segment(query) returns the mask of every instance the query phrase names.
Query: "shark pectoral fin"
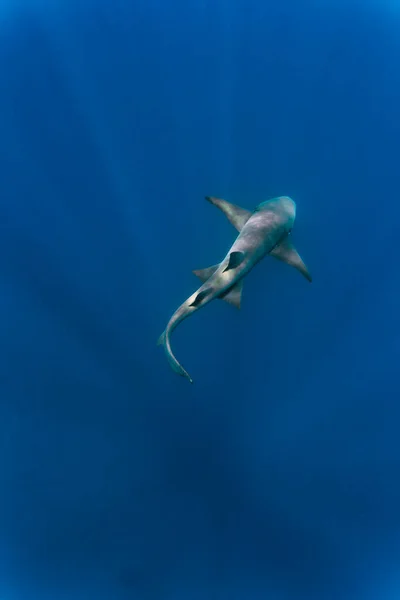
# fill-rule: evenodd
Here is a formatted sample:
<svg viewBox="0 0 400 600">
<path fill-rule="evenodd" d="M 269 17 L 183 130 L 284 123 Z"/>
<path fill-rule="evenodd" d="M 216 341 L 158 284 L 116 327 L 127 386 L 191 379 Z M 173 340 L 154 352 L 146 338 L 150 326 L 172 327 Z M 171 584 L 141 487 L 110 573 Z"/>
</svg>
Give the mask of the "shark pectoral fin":
<svg viewBox="0 0 400 600">
<path fill-rule="evenodd" d="M 224 272 L 233 269 L 237 267 L 241 264 L 243 260 L 245 255 L 244 252 L 236 251 L 235 252 L 231 252 L 229 258 L 229 262 L 227 266 L 224 270 Z"/>
<path fill-rule="evenodd" d="M 212 204 L 218 207 L 225 215 L 234 227 L 240 232 L 244 226 L 251 216 L 252 212 L 230 203 L 224 200 L 213 197 L 206 196 L 205 198 Z"/>
<path fill-rule="evenodd" d="M 218 264 L 217 264 L 204 269 L 198 270 L 194 270 L 193 272 L 203 283 L 209 279 L 217 270 L 220 265 Z"/>
<path fill-rule="evenodd" d="M 299 272 L 303 274 L 306 279 L 310 282 L 313 280 L 306 266 L 298 253 L 294 247 L 287 236 L 284 241 L 277 245 L 270 253 L 274 257 L 296 268 Z"/>
<path fill-rule="evenodd" d="M 243 288 L 243 280 L 241 280 L 223 294 L 218 297 L 225 301 L 239 309 L 240 309 L 241 305 L 241 300 Z"/>
</svg>

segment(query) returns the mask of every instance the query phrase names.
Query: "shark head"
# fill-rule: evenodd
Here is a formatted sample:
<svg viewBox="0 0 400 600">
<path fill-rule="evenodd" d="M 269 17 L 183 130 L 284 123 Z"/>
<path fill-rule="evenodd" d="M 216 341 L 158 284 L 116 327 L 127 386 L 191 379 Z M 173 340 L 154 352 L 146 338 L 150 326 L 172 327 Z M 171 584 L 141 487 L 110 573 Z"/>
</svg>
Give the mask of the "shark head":
<svg viewBox="0 0 400 600">
<path fill-rule="evenodd" d="M 277 204 L 277 208 L 286 214 L 288 218 L 293 220 L 293 222 L 294 222 L 296 215 L 296 204 L 290 197 L 284 196 L 276 199 Z"/>
<path fill-rule="evenodd" d="M 264 211 L 274 212 L 280 219 L 284 223 L 287 230 L 290 231 L 292 228 L 295 220 L 296 214 L 296 204 L 290 197 L 286 196 L 281 196 L 264 202 L 260 204 L 256 207 L 255 212 Z"/>
</svg>

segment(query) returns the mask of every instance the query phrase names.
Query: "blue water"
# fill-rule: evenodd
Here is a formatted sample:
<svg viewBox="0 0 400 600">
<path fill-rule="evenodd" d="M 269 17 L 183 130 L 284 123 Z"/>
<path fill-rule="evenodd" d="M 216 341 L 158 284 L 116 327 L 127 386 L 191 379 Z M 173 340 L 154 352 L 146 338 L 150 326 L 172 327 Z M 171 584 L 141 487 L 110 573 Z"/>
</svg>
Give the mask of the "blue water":
<svg viewBox="0 0 400 600">
<path fill-rule="evenodd" d="M 400 284 L 398 234 L 400 211 L 400 9 L 395 2 L 218 0 L 173 1 L 73 0 L 53 2 L 2 2 L 0 10 L 0 342 L 0 600 L 397 600 L 400 593 L 400 376 Z M 195 381 L 193 386 L 173 373 L 156 341 L 174 310 L 199 286 L 191 271 L 217 263 L 225 254 L 237 234 L 222 214 L 203 199 L 205 195 L 220 196 L 251 210 L 259 202 L 281 194 L 292 196 L 298 205 L 293 241 L 314 276 L 311 285 L 294 270 L 268 257 L 246 278 L 241 311 L 216 301 L 182 324 L 173 337 L 173 349 Z"/>
</svg>

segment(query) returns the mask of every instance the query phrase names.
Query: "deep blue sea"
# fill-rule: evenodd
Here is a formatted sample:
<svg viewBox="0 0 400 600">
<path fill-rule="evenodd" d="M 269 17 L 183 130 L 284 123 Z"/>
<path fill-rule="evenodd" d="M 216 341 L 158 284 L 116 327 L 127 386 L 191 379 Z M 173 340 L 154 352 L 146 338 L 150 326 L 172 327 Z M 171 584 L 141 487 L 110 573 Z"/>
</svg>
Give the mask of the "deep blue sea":
<svg viewBox="0 0 400 600">
<path fill-rule="evenodd" d="M 400 599 L 400 6 L 395 0 L 170 0 L 2 0 L 0 16 L 0 600 L 396 600 Z M 200 286 L 192 270 L 215 264 L 226 254 L 237 234 L 223 214 L 204 200 L 205 195 L 220 197 L 250 210 L 261 202 L 283 194 L 296 200 L 298 214 L 291 238 L 313 275 L 311 286 L 296 270 L 267 256 L 245 279 L 241 311 L 215 300 L 179 326 L 172 339 L 174 352 L 194 379 L 193 386 L 172 371 L 156 342 L 175 309 Z"/>
</svg>

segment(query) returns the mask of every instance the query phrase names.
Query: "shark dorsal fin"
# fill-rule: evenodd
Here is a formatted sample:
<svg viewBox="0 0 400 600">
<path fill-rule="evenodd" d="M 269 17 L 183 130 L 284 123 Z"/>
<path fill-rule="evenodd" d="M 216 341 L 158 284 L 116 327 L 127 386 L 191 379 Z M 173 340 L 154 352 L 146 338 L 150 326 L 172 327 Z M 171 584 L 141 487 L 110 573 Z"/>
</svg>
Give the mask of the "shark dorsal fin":
<svg viewBox="0 0 400 600">
<path fill-rule="evenodd" d="M 225 215 L 234 227 L 240 232 L 250 217 L 252 212 L 230 203 L 222 199 L 211 197 L 206 196 L 205 198 L 212 204 L 218 207 Z"/>
<path fill-rule="evenodd" d="M 199 292 L 193 301 L 194 302 L 191 302 L 190 306 L 196 307 L 200 305 L 203 300 L 212 293 L 212 288 L 206 288 Z"/>
<path fill-rule="evenodd" d="M 203 283 L 209 279 L 217 270 L 220 265 L 218 264 L 217 264 L 204 269 L 196 270 L 192 271 Z"/>
<path fill-rule="evenodd" d="M 218 297 L 222 299 L 240 310 L 243 285 L 243 279 L 242 279 L 226 292 L 222 295 Z"/>
<path fill-rule="evenodd" d="M 234 269 L 239 266 L 242 262 L 245 256 L 244 252 L 238 251 L 233 251 L 235 252 L 231 252 L 229 258 L 229 262 L 227 266 L 224 270 L 224 272 L 228 271 L 229 270 Z"/>
<path fill-rule="evenodd" d="M 272 250 L 271 250 L 270 254 L 276 258 L 294 267 L 310 282 L 313 280 L 306 266 L 298 253 L 294 247 L 291 242 L 288 236 L 285 239 Z"/>
</svg>

